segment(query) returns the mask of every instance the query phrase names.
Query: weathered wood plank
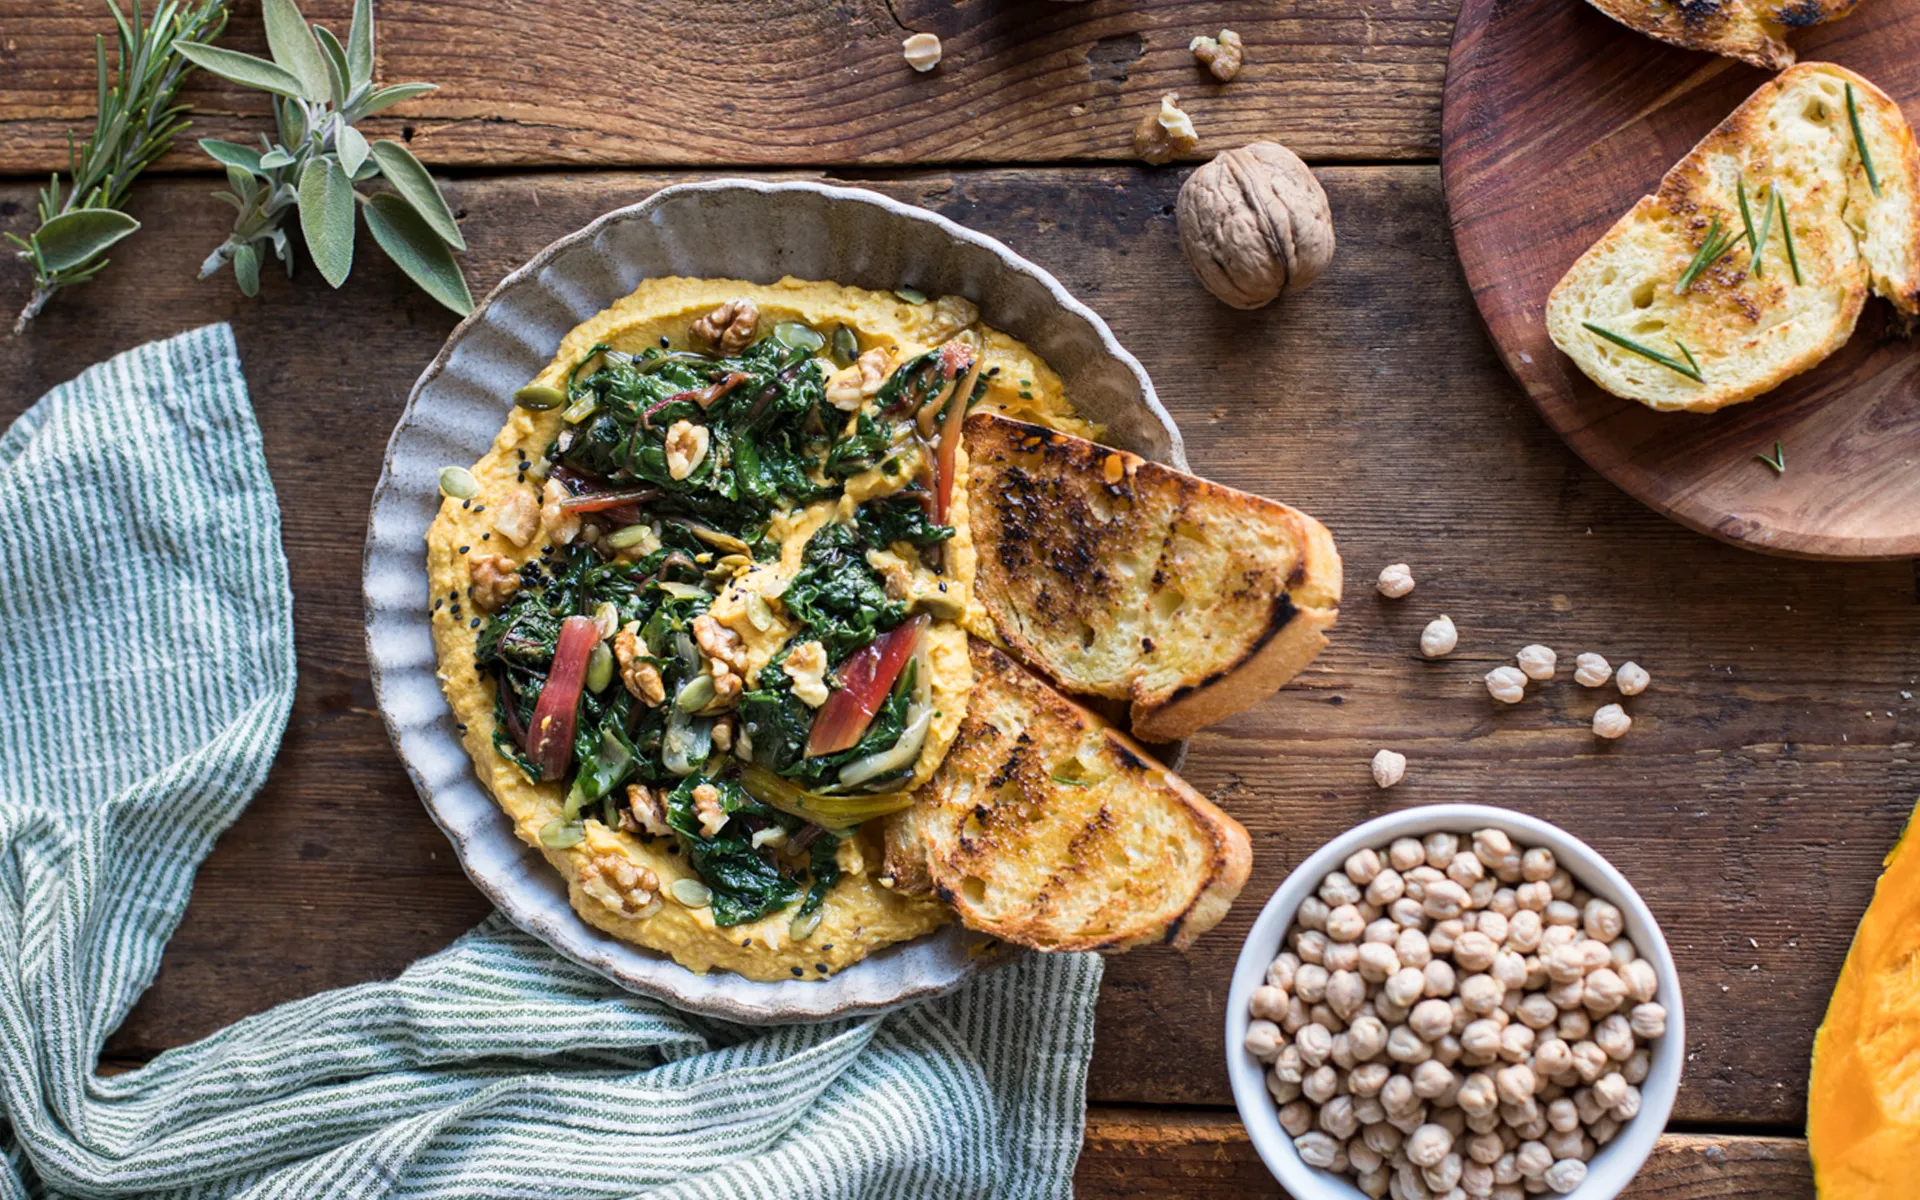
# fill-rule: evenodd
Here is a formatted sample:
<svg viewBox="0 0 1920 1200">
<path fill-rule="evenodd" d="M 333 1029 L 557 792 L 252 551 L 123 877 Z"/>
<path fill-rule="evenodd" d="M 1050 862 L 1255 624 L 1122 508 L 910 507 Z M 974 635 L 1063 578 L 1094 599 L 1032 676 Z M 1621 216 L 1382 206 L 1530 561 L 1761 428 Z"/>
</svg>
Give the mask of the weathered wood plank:
<svg viewBox="0 0 1920 1200">
<path fill-rule="evenodd" d="M 1075 1174 L 1075 1194 L 1083 1199 L 1177 1197 L 1183 1200 L 1227 1200 L 1285 1195 L 1260 1161 L 1236 1115 L 1228 1112 L 1155 1113 L 1097 1108 L 1089 1111 L 1086 1138 Z M 1638 1176 L 1622 1195 L 1630 1200 L 1705 1200 L 1710 1197 L 1746 1196 L 1782 1200 L 1811 1194 L 1812 1181 L 1804 1141 L 1797 1138 L 1670 1134 L 1663 1136 Z"/>
<path fill-rule="evenodd" d="M 1799 1121 L 1809 1040 L 1878 866 L 1912 798 L 1920 617 L 1908 564 L 1820 565 L 1763 558 L 1709 541 L 1655 516 L 1591 474 L 1558 443 L 1495 363 L 1457 273 L 1432 168 L 1339 168 L 1324 172 L 1341 240 L 1333 271 L 1312 289 L 1260 313 L 1231 312 L 1206 297 L 1181 263 L 1170 217 L 1178 173 L 1125 169 L 914 174 L 873 184 L 1009 240 L 1100 310 L 1151 371 L 1207 474 L 1299 504 L 1328 522 L 1349 561 L 1348 605 L 1328 654 L 1286 693 L 1194 740 L 1187 774 L 1250 827 L 1257 858 L 1242 904 L 1189 955 L 1147 950 L 1113 961 L 1102 1000 L 1091 1092 L 1100 1101 L 1224 1103 L 1220 1005 L 1240 937 L 1288 868 L 1329 836 L 1388 807 L 1462 798 L 1504 803 L 1558 820 L 1614 858 L 1664 920 L 1688 988 L 1691 1063 L 1676 1116 L 1684 1121 Z M 149 228 L 126 243 L 102 281 L 56 300 L 27 338 L 0 343 L 4 420 L 46 387 L 110 352 L 208 319 L 234 320 L 285 513 L 303 674 L 292 725 L 272 783 L 210 859 L 154 989 L 114 1041 L 116 1053 L 140 1054 L 198 1036 L 279 999 L 388 974 L 471 924 L 485 911 L 412 795 L 373 713 L 362 660 L 358 579 L 364 505 L 406 390 L 452 323 L 370 251 L 339 294 L 304 269 L 293 284 L 271 276 L 258 303 L 192 273 L 223 227 L 199 180 L 145 185 L 136 203 Z M 530 176 L 456 181 L 476 285 L 485 286 L 552 238 L 659 185 L 660 175 Z M 1597 746 L 1585 724 L 1599 697 L 1562 680 L 1516 709 L 1493 711 L 1478 676 L 1517 647 L 1533 640 L 1640 661 L 1655 677 L 1625 741 Z M 1456 658 L 1429 664 L 1413 648 L 1421 624 L 1442 610 L 1463 630 Z M 1408 781 L 1388 795 L 1373 790 L 1365 763 L 1383 743 L 1411 756 Z M 1405 560 L 1422 582 L 1409 599 L 1385 603 L 1370 588 L 1380 564 Z M 0 189 L 0 228 L 21 227 L 28 188 Z"/>
<path fill-rule="evenodd" d="M 483 5 L 387 0 L 377 6 L 381 78 L 435 82 L 442 91 L 373 120 L 369 132 L 410 139 L 421 157 L 437 165 L 826 165 L 1131 159 L 1131 127 L 1164 90 L 1179 90 L 1190 102 L 1208 150 L 1275 137 L 1315 159 L 1433 158 L 1437 153 L 1439 100 L 1454 0 L 1396 0 L 1364 6 L 1317 0 L 1276 7 L 1197 0 L 952 5 L 939 0 L 696 0 L 672 5 L 602 4 L 587 0 L 519 0 Z M 92 36 L 113 28 L 101 0 L 0 0 L 0 173 L 41 174 L 66 165 L 66 132 L 93 111 Z M 246 139 L 266 126 L 263 96 L 201 77 L 186 95 L 199 114 L 194 134 Z M 1187 42 L 1229 24 L 1244 35 L 1249 61 L 1238 81 L 1222 87 L 1195 66 Z M 908 31 L 940 34 L 947 56 L 935 73 L 920 77 L 904 63 L 900 42 Z M 258 7 L 246 4 L 222 44 L 264 54 Z M 352 0 L 308 0 L 308 16 L 344 33 Z M 192 164 L 200 153 L 189 144 L 168 165 Z"/>
</svg>

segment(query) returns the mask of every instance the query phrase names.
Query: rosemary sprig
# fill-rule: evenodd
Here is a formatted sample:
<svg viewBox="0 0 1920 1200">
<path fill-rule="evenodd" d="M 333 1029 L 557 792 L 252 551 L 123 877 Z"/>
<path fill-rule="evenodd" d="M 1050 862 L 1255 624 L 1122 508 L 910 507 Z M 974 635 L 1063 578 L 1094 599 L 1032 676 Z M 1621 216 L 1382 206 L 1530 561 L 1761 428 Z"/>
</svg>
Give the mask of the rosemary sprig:
<svg viewBox="0 0 1920 1200">
<path fill-rule="evenodd" d="M 1763 261 L 1765 245 L 1770 233 L 1776 207 L 1774 201 L 1778 191 L 1777 185 L 1770 184 L 1762 222 L 1753 253 L 1752 271 L 1755 277 L 1764 277 Z"/>
<path fill-rule="evenodd" d="M 1858 111 L 1854 86 L 1848 82 L 1845 90 L 1848 117 L 1859 155 L 1873 194 L 1877 197 L 1881 195 L 1881 189 L 1873 162 L 1865 138 Z"/>
<path fill-rule="evenodd" d="M 1773 468 L 1777 474 L 1784 474 L 1785 467 L 1783 446 L 1781 442 L 1777 440 L 1775 446 L 1774 455 L 1769 457 L 1763 453 L 1756 453 L 1755 458 Z"/>
<path fill-rule="evenodd" d="M 1723 258 L 1738 238 L 1732 231 L 1723 229 L 1719 215 L 1712 217 L 1705 239 L 1674 287 L 1675 294 L 1684 294 L 1703 272 Z"/>
<path fill-rule="evenodd" d="M 1748 200 L 1745 190 L 1743 177 L 1736 177 L 1736 190 L 1745 232 L 1750 248 L 1750 255 L 1757 265 L 1761 252 L 1761 243 L 1756 235 Z"/>
<path fill-rule="evenodd" d="M 117 29 L 117 77 L 109 70 L 104 37 L 96 36 L 96 116 L 94 128 L 84 144 L 76 146 L 69 132 L 69 172 L 72 187 L 64 192 L 57 172 L 39 196 L 37 228 L 28 237 L 6 234 L 33 269 L 33 292 L 12 325 L 18 336 L 58 290 L 88 281 L 107 265 L 104 251 L 139 228 L 139 222 L 122 211 L 134 178 L 170 148 L 174 136 L 187 125 L 186 106 L 173 103 L 192 65 L 174 49 L 179 39 L 207 39 L 219 35 L 227 20 L 226 0 L 167 0 L 145 21 L 138 0 L 134 0 L 129 16 L 108 0 Z"/>
<path fill-rule="evenodd" d="M 1791 223 L 1783 193 L 1776 184 L 1774 188 L 1774 196 L 1777 202 L 1785 247 L 1789 260 L 1795 284 L 1800 285 L 1803 281 L 1797 261 L 1797 253 L 1791 227 Z"/>
<path fill-rule="evenodd" d="M 1697 382 L 1704 382 L 1703 373 L 1688 349 L 1675 338 L 1675 344 L 1686 358 L 1684 362 L 1589 322 L 1581 322 L 1587 330 L 1611 342 Z"/>
</svg>

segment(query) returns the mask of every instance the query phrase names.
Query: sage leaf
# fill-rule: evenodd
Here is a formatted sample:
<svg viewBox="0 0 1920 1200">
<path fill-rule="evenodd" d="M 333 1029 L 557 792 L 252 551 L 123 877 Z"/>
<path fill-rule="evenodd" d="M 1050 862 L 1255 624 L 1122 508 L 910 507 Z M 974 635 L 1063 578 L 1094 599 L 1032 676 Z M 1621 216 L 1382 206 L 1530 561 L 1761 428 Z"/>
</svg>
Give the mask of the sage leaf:
<svg viewBox="0 0 1920 1200">
<path fill-rule="evenodd" d="M 473 305 L 471 294 L 458 265 L 444 241 L 416 210 L 401 197 L 388 193 L 378 193 L 362 209 L 365 221 L 375 240 L 390 258 L 417 284 L 432 297 L 456 313 L 464 316 L 471 312 Z"/>
<path fill-rule="evenodd" d="M 374 114 L 394 105 L 438 89 L 438 85 L 416 82 L 388 86 L 377 90 L 356 106 L 355 119 Z"/>
<path fill-rule="evenodd" d="M 301 145 L 306 139 L 307 130 L 306 117 L 302 106 L 290 96 L 277 102 L 276 117 L 282 144 L 289 147 Z"/>
<path fill-rule="evenodd" d="M 314 36 L 320 45 L 325 56 L 328 70 L 329 91 L 336 110 L 344 110 L 350 93 L 349 72 L 345 52 L 336 37 L 326 27 L 315 24 L 312 28 Z"/>
<path fill-rule="evenodd" d="M 261 151 L 242 145 L 217 139 L 199 139 L 198 145 L 214 159 L 224 165 L 238 168 L 251 174 L 261 172 Z"/>
<path fill-rule="evenodd" d="M 371 0 L 356 0 L 347 42 L 347 56 L 349 81 L 352 89 L 357 91 L 371 83 L 374 69 L 374 31 Z"/>
<path fill-rule="evenodd" d="M 140 228 L 139 221 L 118 210 L 103 208 L 79 208 L 56 216 L 44 224 L 32 238 L 38 261 L 44 272 L 58 272 L 78 267 Z"/>
<path fill-rule="evenodd" d="M 372 145 L 371 152 L 382 173 L 436 234 L 455 250 L 466 250 L 466 245 L 450 210 L 427 169 L 403 144 L 383 138 Z"/>
<path fill-rule="evenodd" d="M 355 227 L 353 216 L 355 202 L 351 182 L 336 161 L 328 156 L 309 161 L 302 174 L 299 187 L 299 208 L 302 230 L 309 252 L 321 274 L 333 288 L 339 288 L 348 276 L 352 264 Z"/>
<path fill-rule="evenodd" d="M 257 57 L 215 46 L 182 41 L 174 44 L 181 55 L 197 66 L 228 81 L 290 97 L 302 96 L 303 85 L 300 79 L 280 66 Z M 297 136 L 287 139 L 297 141 Z"/>
<path fill-rule="evenodd" d="M 335 148 L 339 155 L 342 168 L 349 176 L 356 178 L 362 164 L 368 160 L 369 147 L 364 135 L 352 126 L 341 125 L 335 134 Z"/>
<path fill-rule="evenodd" d="M 295 162 L 294 156 L 283 148 L 276 147 L 259 157 L 258 164 L 263 171 L 288 166 Z"/>
<path fill-rule="evenodd" d="M 260 272 L 260 255 L 255 245 L 251 243 L 244 243 L 234 249 L 232 259 L 233 271 L 239 287 L 246 296 L 253 297 L 258 296 Z"/>
<path fill-rule="evenodd" d="M 300 95 L 309 100 L 319 102 L 329 98 L 329 73 L 326 57 L 309 26 L 293 0 L 263 0 L 262 9 L 269 49 L 275 63 L 285 69 L 301 82 Z"/>
<path fill-rule="evenodd" d="M 230 165 L 226 167 L 227 180 L 234 193 L 243 203 L 251 201 L 260 190 L 255 175 L 239 167 Z"/>
</svg>

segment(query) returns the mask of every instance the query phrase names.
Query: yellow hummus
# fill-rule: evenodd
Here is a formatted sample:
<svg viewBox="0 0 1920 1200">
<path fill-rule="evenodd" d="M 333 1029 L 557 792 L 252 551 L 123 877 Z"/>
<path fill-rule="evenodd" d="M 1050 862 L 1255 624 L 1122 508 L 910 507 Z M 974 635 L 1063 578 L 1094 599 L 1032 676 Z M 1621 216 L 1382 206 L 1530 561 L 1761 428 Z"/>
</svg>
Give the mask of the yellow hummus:
<svg viewBox="0 0 1920 1200">
<path fill-rule="evenodd" d="M 478 640 L 487 615 L 475 597 L 476 560 L 498 556 L 517 568 L 539 557 L 567 521 L 550 509 L 524 543 L 514 538 L 538 506 L 546 452 L 564 427 L 563 411 L 514 407 L 488 453 L 471 470 L 479 492 L 469 500 L 447 498 L 426 539 L 439 676 L 480 779 L 513 820 L 517 836 L 540 851 L 568 880 L 571 903 L 587 922 L 620 938 L 663 951 L 697 972 L 720 967 L 754 979 L 814 978 L 839 971 L 877 948 L 921 935 L 950 919 L 949 911 L 934 902 L 898 895 L 875 879 L 882 853 L 874 822 L 840 844 L 836 856 L 843 876 L 828 893 L 817 926 L 797 939 L 790 910 L 722 929 L 685 880 L 699 881 L 674 835 L 650 837 L 614 828 L 589 815 L 578 843 L 554 849 L 540 837 L 564 812 L 566 785 L 535 782 L 495 749 L 495 682 L 476 666 Z M 951 297 L 916 304 L 889 293 L 790 279 L 763 286 L 733 280 L 653 279 L 569 333 L 535 383 L 566 390 L 569 373 L 600 343 L 633 355 L 654 347 L 708 350 L 690 343 L 690 325 L 729 300 L 745 299 L 757 306 L 760 333 L 792 320 L 822 331 L 844 326 L 856 332 L 862 349 L 889 347 L 897 365 L 972 328 L 981 345 L 986 408 L 1093 437 L 1099 430 L 1072 416 L 1057 375 L 1024 345 L 981 326 L 971 303 Z M 909 594 L 934 618 L 922 646 L 931 673 L 935 715 L 906 787 L 918 786 L 938 767 L 965 712 L 971 680 L 963 621 L 972 610 L 973 548 L 966 519 L 965 454 L 959 454 L 949 523 L 956 527 L 936 574 L 906 542 L 867 555 L 892 595 Z M 741 564 L 707 611 L 741 640 L 748 689 L 797 628 L 777 599 L 799 569 L 808 537 L 828 522 L 847 520 L 857 504 L 901 487 L 877 468 L 847 479 L 842 496 L 777 514 L 766 536 L 780 545 L 777 558 Z"/>
</svg>

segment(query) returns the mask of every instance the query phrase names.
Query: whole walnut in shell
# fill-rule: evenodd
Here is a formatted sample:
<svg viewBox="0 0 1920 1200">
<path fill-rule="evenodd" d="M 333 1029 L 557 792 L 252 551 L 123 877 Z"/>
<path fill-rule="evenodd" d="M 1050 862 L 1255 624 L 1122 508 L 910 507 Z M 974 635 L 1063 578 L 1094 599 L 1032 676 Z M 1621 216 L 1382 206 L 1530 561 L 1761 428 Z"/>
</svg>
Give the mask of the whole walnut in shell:
<svg viewBox="0 0 1920 1200">
<path fill-rule="evenodd" d="M 1207 289 L 1225 303 L 1244 310 L 1262 307 L 1283 293 L 1303 289 L 1327 268 L 1334 252 L 1335 237 L 1327 199 L 1317 179 L 1297 155 L 1276 143 L 1257 142 L 1222 153 L 1193 173 L 1179 192 L 1177 214 L 1182 246 L 1191 267 Z"/>
</svg>

